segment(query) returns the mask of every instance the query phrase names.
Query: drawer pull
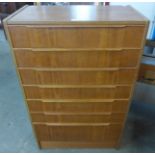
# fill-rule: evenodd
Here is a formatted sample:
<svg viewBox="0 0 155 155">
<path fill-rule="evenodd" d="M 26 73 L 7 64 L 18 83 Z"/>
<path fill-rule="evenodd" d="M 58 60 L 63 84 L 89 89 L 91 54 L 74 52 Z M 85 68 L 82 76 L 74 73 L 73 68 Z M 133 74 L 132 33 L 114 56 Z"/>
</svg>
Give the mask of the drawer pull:
<svg viewBox="0 0 155 155">
<path fill-rule="evenodd" d="M 72 52 L 70 51 L 79 52 L 77 51 L 81 52 L 82 50 L 82 52 L 89 51 L 101 51 L 99 52 L 108 51 L 121 52 L 119 51 L 125 52 L 127 50 L 141 50 L 141 48 L 27 48 L 27 50 L 34 52 L 44 52 L 42 51 L 51 52 Z M 14 48 L 15 50 L 19 50 L 18 48 L 16 48 L 18 49 Z"/>
<path fill-rule="evenodd" d="M 57 100 L 59 99 L 56 100 L 44 99 L 39 100 L 44 103 L 52 103 L 50 104 L 55 103 L 62 103 L 60 102 L 64 103 L 64 102 L 68 103 L 77 102 L 81 103 L 82 102 L 87 102 L 85 103 L 90 102 L 107 102 L 111 103 L 115 101 L 115 99 L 106 99 L 102 100 L 98 99 L 89 99 L 91 100 L 86 99 L 86 100 L 81 99 L 77 99 L 73 100 L 75 99 L 71 100 L 67 100 L 63 99 L 64 100 Z"/>
<path fill-rule="evenodd" d="M 113 85 L 115 86 L 111 85 L 107 85 L 109 86 L 103 85 L 104 86 L 100 85 L 37 85 L 37 87 L 42 88 L 117 88 L 117 86 Z"/>
<path fill-rule="evenodd" d="M 61 52 L 66 51 L 64 52 L 70 51 L 74 51 L 78 52 L 79 51 L 84 51 L 82 52 L 87 51 L 102 51 L 100 52 L 105 51 L 117 51 L 115 52 L 119 51 L 122 51 L 126 49 L 139 49 L 140 48 L 125 48 L 125 49 L 123 48 L 79 48 L 73 49 L 75 48 L 71 49 L 73 48 L 68 49 L 62 48 L 64 49 L 58 48 L 30 48 L 28 49 L 27 47 L 27 50 L 30 50 L 34 52 L 40 51 L 55 52 Z"/>
<path fill-rule="evenodd" d="M 112 123 L 38 123 L 34 122 L 33 124 L 44 124 L 48 126 L 108 126 Z"/>
<path fill-rule="evenodd" d="M 92 116 L 96 115 L 101 116 L 99 115 L 105 116 L 106 115 L 110 116 L 114 113 L 110 112 L 106 112 L 102 113 L 104 112 L 100 113 L 96 112 L 98 113 L 68 113 L 70 114 L 66 113 L 61 113 L 47 112 L 41 112 L 43 113 L 38 113 L 37 114 L 41 114 L 44 116 L 42 117 L 50 116 L 54 116 L 52 115 L 56 116 L 54 115 L 59 116 L 64 116 L 68 115 L 66 116 L 70 115 L 74 115 L 72 116 L 79 115 L 77 116 L 83 115 L 81 116 L 94 115 Z M 33 112 L 31 113 L 32 115 L 33 113 Z M 35 114 L 37 113 L 34 113 Z"/>
<path fill-rule="evenodd" d="M 35 26 L 37 25 L 34 26 L 28 25 L 23 27 L 29 28 L 33 28 L 37 29 L 35 28 L 41 29 L 39 28 L 44 29 L 45 27 L 45 29 L 60 28 L 65 28 L 63 27 L 68 28 L 74 27 L 72 28 L 80 27 L 80 28 L 84 27 L 85 29 L 85 27 L 90 28 L 125 28 L 129 26 L 127 25 L 49 25 L 51 26 L 47 25 L 43 25 Z M 134 25 L 129 25 L 132 26 L 136 26 Z"/>
<path fill-rule="evenodd" d="M 41 125 L 54 126 L 108 126 L 112 124 L 110 123 L 53 123 L 39 122 L 31 122 L 34 124 L 41 124 L 39 125 L 43 124 Z M 115 124 L 121 124 L 119 123 L 112 123 Z"/>
<path fill-rule="evenodd" d="M 36 71 L 118 71 L 122 68 L 18 68 L 21 69 L 32 69 Z M 126 67 L 125 69 L 128 68 L 126 69 L 131 69 Z"/>
</svg>

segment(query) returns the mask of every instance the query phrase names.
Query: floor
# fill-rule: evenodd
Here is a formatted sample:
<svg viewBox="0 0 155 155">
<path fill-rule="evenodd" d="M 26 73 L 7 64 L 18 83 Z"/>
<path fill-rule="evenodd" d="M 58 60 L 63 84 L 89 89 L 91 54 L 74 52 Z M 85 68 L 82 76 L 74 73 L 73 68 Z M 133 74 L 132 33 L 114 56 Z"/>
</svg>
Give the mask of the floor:
<svg viewBox="0 0 155 155">
<path fill-rule="evenodd" d="M 32 130 L 32 128 L 28 116 L 26 108 L 18 81 L 14 66 L 10 52 L 10 49 L 6 40 L 4 34 L 2 30 L 0 30 L 0 152 L 60 152 L 118 152 L 155 152 L 155 104 L 143 103 L 132 102 L 130 110 L 125 128 L 121 145 L 119 149 L 106 149 L 102 148 L 98 149 L 86 149 L 88 148 L 82 149 L 74 148 L 62 149 L 58 148 L 50 149 L 44 149 L 40 150 L 37 146 Z"/>
</svg>

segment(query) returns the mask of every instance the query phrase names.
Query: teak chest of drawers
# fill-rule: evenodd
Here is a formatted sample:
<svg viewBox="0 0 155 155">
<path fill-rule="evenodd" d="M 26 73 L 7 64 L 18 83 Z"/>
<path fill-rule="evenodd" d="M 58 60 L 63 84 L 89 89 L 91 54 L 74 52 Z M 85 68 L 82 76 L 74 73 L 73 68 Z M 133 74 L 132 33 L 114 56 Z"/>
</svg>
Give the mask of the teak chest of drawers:
<svg viewBox="0 0 155 155">
<path fill-rule="evenodd" d="M 23 87 L 25 99 L 28 107 L 33 128 L 36 135 L 39 146 L 43 148 L 48 147 L 116 147 L 119 143 L 128 111 L 129 105 L 132 95 L 133 89 L 136 79 L 148 24 L 147 19 L 141 15 L 132 8 L 128 6 L 124 7 L 118 6 L 105 7 L 101 6 L 43 6 L 26 6 L 7 18 L 4 22 L 6 32 L 11 45 L 22 87 Z"/>
</svg>

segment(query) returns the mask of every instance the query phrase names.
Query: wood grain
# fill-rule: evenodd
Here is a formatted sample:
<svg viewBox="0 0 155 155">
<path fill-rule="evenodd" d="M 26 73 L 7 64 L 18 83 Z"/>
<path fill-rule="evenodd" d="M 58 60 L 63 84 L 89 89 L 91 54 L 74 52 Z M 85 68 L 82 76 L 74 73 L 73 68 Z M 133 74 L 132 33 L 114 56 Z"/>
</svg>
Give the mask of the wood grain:
<svg viewBox="0 0 155 155">
<path fill-rule="evenodd" d="M 74 148 L 78 146 L 78 148 L 116 148 L 117 146 L 117 142 L 115 141 L 109 142 L 103 141 L 105 142 L 72 142 L 74 141 L 70 142 L 68 142 L 62 141 L 64 142 L 49 141 L 39 141 L 40 147 L 41 148 L 58 148 L 56 147 L 65 148 L 69 148 L 73 147 Z"/>
<path fill-rule="evenodd" d="M 98 28 L 94 27 L 86 27 L 88 28 L 76 27 L 71 28 L 69 27 L 62 28 L 56 27 L 55 28 L 48 26 L 50 27 L 36 27 L 35 25 L 30 27 L 26 26 L 9 26 L 9 28 L 10 34 L 12 39 L 13 47 L 18 48 L 129 48 L 127 47 L 137 48 L 142 47 L 141 38 L 142 40 L 144 30 L 144 26 L 128 26 L 124 28 L 118 27 L 113 27 L 111 28 L 110 26 L 105 28 L 99 27 Z M 66 38 L 67 35 L 67 40 Z M 134 35 L 134 40 L 133 38 Z"/>
<path fill-rule="evenodd" d="M 55 125 L 55 126 L 39 124 L 34 124 L 34 126 L 36 130 L 36 132 L 39 137 L 40 141 L 48 141 L 48 140 L 60 142 L 82 142 L 101 142 L 105 141 L 108 142 L 113 141 L 117 141 L 118 138 L 121 130 L 121 124 L 108 124 L 102 125 L 102 124 L 98 126 L 94 125 L 88 125 L 80 126 L 82 125 L 73 126 L 75 125 L 65 126 L 66 125 L 58 126 Z"/>
<path fill-rule="evenodd" d="M 92 5 L 84 6 L 79 6 L 75 5 L 71 6 L 66 6 L 30 6 L 26 8 L 17 14 L 13 16 L 9 21 L 8 19 L 8 24 L 36 24 L 40 25 L 41 23 L 53 25 L 61 24 L 64 25 L 66 24 L 77 25 L 77 24 L 84 25 L 85 23 L 90 24 L 96 25 L 103 24 L 110 24 L 110 25 L 118 23 L 125 24 L 143 24 L 147 19 L 133 8 L 129 6 L 105 6 L 107 7 L 101 6 L 96 6 Z"/>
<path fill-rule="evenodd" d="M 32 120 L 35 124 L 36 122 L 43 123 L 75 123 L 122 123 L 124 121 L 125 117 L 125 113 L 101 113 L 93 114 L 89 113 L 83 114 L 64 114 L 58 113 L 60 114 L 44 113 L 31 113 Z"/>
<path fill-rule="evenodd" d="M 82 71 L 84 70 L 78 71 L 70 71 L 69 69 L 65 71 L 52 71 L 29 69 L 21 69 L 19 70 L 21 77 L 23 85 L 24 84 L 34 84 L 53 85 L 103 85 L 122 84 L 132 84 L 135 78 L 134 74 L 136 73 L 136 69 L 119 69 L 108 71 L 110 70 L 104 71 Z"/>
<path fill-rule="evenodd" d="M 52 113 L 57 114 L 61 113 L 68 114 L 77 114 L 94 113 L 106 113 L 104 112 L 111 113 L 111 112 L 120 113 L 127 112 L 128 104 L 128 100 L 96 100 L 81 100 L 83 99 L 77 100 L 77 99 L 75 100 L 66 100 L 58 101 L 57 99 L 57 102 L 52 100 L 27 100 L 28 105 L 31 113 Z"/>
<path fill-rule="evenodd" d="M 96 68 L 117 67 L 136 67 L 137 65 L 137 59 L 139 58 L 139 54 L 140 50 L 136 49 L 118 49 L 120 50 L 114 49 L 115 50 L 110 49 L 106 50 L 102 49 L 99 50 L 95 49 L 81 50 L 83 49 L 77 50 L 74 49 L 70 50 L 55 50 L 49 49 L 49 51 L 46 50 L 48 49 L 42 49 L 41 51 L 37 49 L 36 50 L 32 49 L 18 49 L 14 50 L 17 60 L 17 65 L 20 67 L 26 67 L 55 68 Z"/>
<path fill-rule="evenodd" d="M 119 99 L 123 98 L 128 99 L 130 95 L 131 87 L 132 86 L 120 86 L 108 88 L 76 88 L 76 86 L 72 88 L 53 88 L 33 86 L 24 86 L 25 92 L 27 99 L 80 99 L 78 98 L 83 99 Z"/>
</svg>

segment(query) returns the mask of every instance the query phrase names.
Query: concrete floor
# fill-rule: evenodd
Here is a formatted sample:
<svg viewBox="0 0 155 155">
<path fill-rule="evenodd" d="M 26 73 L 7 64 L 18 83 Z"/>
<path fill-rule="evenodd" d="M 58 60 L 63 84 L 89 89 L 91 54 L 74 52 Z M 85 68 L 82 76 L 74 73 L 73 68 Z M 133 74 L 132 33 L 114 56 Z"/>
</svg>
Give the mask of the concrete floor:
<svg viewBox="0 0 155 155">
<path fill-rule="evenodd" d="M 86 149 L 88 148 L 82 149 L 75 148 L 67 149 L 61 149 L 57 148 L 51 149 L 44 149 L 40 150 L 37 146 L 32 130 L 32 128 L 28 116 L 26 108 L 18 81 L 14 66 L 7 41 L 6 41 L 2 30 L 0 30 L 0 152 L 60 152 L 155 152 L 155 104 L 146 104 L 142 103 L 132 102 L 125 129 L 124 132 L 122 141 L 121 145 L 119 149 Z"/>
</svg>

